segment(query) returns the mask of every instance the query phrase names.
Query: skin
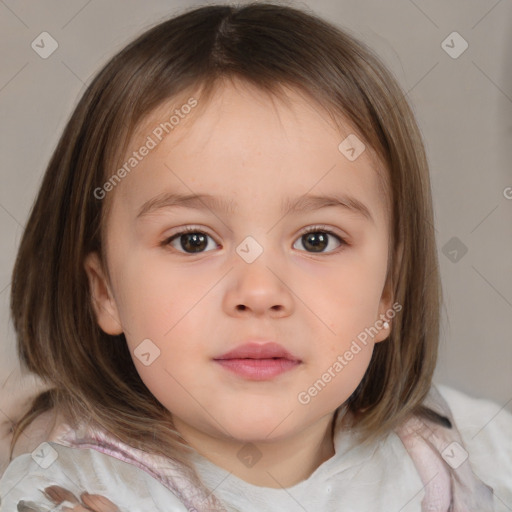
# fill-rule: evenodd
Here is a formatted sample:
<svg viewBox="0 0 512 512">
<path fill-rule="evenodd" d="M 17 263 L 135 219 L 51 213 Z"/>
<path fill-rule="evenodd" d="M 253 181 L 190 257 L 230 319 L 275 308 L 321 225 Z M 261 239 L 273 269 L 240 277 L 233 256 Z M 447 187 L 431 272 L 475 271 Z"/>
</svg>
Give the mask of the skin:
<svg viewBox="0 0 512 512">
<path fill-rule="evenodd" d="M 62 507 L 62 511 L 69 511 L 73 510 L 75 512 L 90 511 L 97 512 L 120 512 L 116 505 L 106 498 L 100 495 L 82 493 L 79 499 L 70 491 L 60 486 L 54 485 L 46 488 L 43 491 L 46 497 L 55 504 L 60 504 L 64 502 L 72 503 L 74 507 Z"/>
<path fill-rule="evenodd" d="M 337 149 L 341 141 L 354 130 L 347 123 L 342 134 L 331 124 L 325 112 L 291 89 L 289 106 L 245 84 L 225 83 L 203 110 L 191 113 L 115 187 L 105 232 L 108 274 L 102 267 L 97 254 L 91 252 L 85 262 L 98 323 L 109 335 L 124 332 L 139 375 L 158 400 L 172 413 L 177 430 L 201 455 L 250 483 L 273 488 L 288 487 L 302 481 L 335 452 L 330 432 L 334 411 L 347 400 L 362 379 L 371 358 L 374 344 L 386 339 L 391 329 L 380 327 L 379 333 L 307 404 L 299 403 L 298 394 L 310 388 L 365 329 L 374 325 L 392 305 L 386 283 L 389 228 L 388 206 L 369 147 L 352 163 Z M 267 381 L 250 381 L 229 372 L 212 360 L 252 337 L 277 341 L 303 362 L 294 369 Z M 146 201 L 166 191 L 177 193 L 207 193 L 235 200 L 233 214 L 209 209 L 163 208 L 137 219 L 137 212 Z M 281 201 L 287 197 L 298 198 L 305 194 L 335 194 L 351 194 L 368 207 L 373 222 L 343 207 L 330 207 L 299 213 L 281 213 Z M 321 224 L 346 241 L 345 246 L 333 235 L 319 253 L 302 244 L 302 229 Z M 189 253 L 178 237 L 166 246 L 162 242 L 189 225 L 210 236 L 198 252 Z M 177 105 L 170 103 L 156 112 L 136 133 L 127 157 Z M 253 263 L 246 263 L 235 250 L 248 235 L 254 238 L 264 251 Z M 146 367 L 132 352 L 146 338 L 160 349 L 160 356 Z M 236 455 L 247 442 L 251 451 L 259 450 L 262 459 L 249 468 Z"/>
</svg>

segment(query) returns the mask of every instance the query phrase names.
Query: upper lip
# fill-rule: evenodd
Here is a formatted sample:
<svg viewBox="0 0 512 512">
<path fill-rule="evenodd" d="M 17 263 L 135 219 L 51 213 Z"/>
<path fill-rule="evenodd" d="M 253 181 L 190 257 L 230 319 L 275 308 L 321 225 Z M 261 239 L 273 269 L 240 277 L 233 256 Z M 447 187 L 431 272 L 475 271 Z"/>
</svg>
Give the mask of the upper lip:
<svg viewBox="0 0 512 512">
<path fill-rule="evenodd" d="M 273 342 L 260 343 L 250 342 L 238 346 L 234 349 L 224 354 L 214 358 L 215 360 L 224 359 L 240 359 L 244 358 L 259 359 L 282 358 L 294 361 L 300 361 L 300 359 L 289 352 L 277 343 Z"/>
</svg>

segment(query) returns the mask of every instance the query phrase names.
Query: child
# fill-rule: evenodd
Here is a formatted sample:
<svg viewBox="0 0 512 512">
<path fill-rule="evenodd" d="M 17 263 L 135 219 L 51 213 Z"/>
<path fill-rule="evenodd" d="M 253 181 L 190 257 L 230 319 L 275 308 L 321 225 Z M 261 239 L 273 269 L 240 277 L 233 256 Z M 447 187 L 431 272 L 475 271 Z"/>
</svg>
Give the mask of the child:
<svg viewBox="0 0 512 512">
<path fill-rule="evenodd" d="M 432 384 L 439 334 L 440 291 L 428 170 L 420 134 L 406 99 L 391 75 L 368 49 L 347 34 L 308 13 L 285 6 L 256 3 L 240 7 L 215 5 L 194 9 L 152 28 L 114 57 L 94 79 L 74 112 L 53 155 L 25 231 L 13 273 L 12 310 L 22 363 L 51 385 L 16 426 L 12 448 L 35 416 L 53 410 L 53 424 L 36 450 L 15 456 L 0 481 L 1 511 L 25 510 L 168 511 L 306 511 L 385 510 L 486 511 L 512 509 L 512 451 L 506 428 L 512 428 L 512 416 L 503 411 L 470 443 L 456 429 L 497 411 L 493 406 L 445 389 L 442 396 Z"/>
</svg>

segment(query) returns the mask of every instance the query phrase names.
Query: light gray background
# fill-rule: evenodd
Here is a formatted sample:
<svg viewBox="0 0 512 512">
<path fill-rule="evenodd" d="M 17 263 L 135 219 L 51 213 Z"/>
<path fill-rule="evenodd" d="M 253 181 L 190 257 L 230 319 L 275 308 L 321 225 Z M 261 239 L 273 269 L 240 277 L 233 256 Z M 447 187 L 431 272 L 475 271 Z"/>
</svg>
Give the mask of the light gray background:
<svg viewBox="0 0 512 512">
<path fill-rule="evenodd" d="M 288 3 L 307 7 L 368 43 L 392 70 L 408 94 L 425 139 L 430 164 L 435 210 L 435 222 L 445 303 L 443 311 L 440 356 L 436 379 L 474 396 L 488 398 L 512 411 L 512 55 L 512 0 L 396 1 L 321 0 Z M 99 0 L 47 1 L 0 0 L 0 153 L 1 157 L 0 230 L 2 249 L 0 256 L 0 388 L 3 384 L 2 410 L 8 409 L 6 395 L 34 390 L 34 381 L 20 375 L 16 360 L 14 332 L 9 317 L 10 276 L 21 234 L 44 171 L 63 128 L 86 84 L 107 60 L 144 29 L 186 7 L 214 2 L 148 0 L 144 1 Z M 30 47 L 33 40 L 46 30 L 60 45 L 50 57 L 44 60 Z M 441 44 L 455 30 L 470 46 L 457 58 L 450 57 Z M 446 244 L 454 237 L 467 248 L 467 253 L 455 263 L 446 255 L 451 246 Z M 460 49 L 458 41 L 447 43 Z"/>
</svg>

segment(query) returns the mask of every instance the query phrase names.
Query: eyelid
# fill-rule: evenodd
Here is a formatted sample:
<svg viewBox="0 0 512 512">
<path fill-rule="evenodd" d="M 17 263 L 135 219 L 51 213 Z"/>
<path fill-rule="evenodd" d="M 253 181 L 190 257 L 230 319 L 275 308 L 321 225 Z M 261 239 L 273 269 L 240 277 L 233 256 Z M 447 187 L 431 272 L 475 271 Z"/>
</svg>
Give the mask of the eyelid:
<svg viewBox="0 0 512 512">
<path fill-rule="evenodd" d="M 345 240 L 345 236 L 336 232 L 336 229 L 324 224 L 315 224 L 302 229 L 299 233 L 301 235 L 317 231 L 326 232 L 335 236 L 342 240 Z"/>
<path fill-rule="evenodd" d="M 179 235 L 190 233 L 197 233 L 195 232 L 203 233 L 211 238 L 218 244 L 217 239 L 216 241 L 216 236 L 212 235 L 210 231 L 206 228 L 202 226 L 198 225 L 187 225 L 175 228 L 172 233 L 164 238 L 161 243 L 163 245 L 169 245 L 173 238 L 177 237 Z"/>
<path fill-rule="evenodd" d="M 300 229 L 298 236 L 301 236 L 310 232 L 320 231 L 325 232 L 334 236 L 338 237 L 341 241 L 346 242 L 346 236 L 338 233 L 332 228 L 324 224 L 317 224 L 313 225 Z M 201 232 L 208 235 L 213 239 L 216 238 L 210 233 L 208 229 L 198 225 L 187 225 L 185 226 L 176 228 L 175 232 L 164 239 L 164 242 L 167 242 L 174 237 L 179 234 L 185 234 L 191 232 Z"/>
</svg>

